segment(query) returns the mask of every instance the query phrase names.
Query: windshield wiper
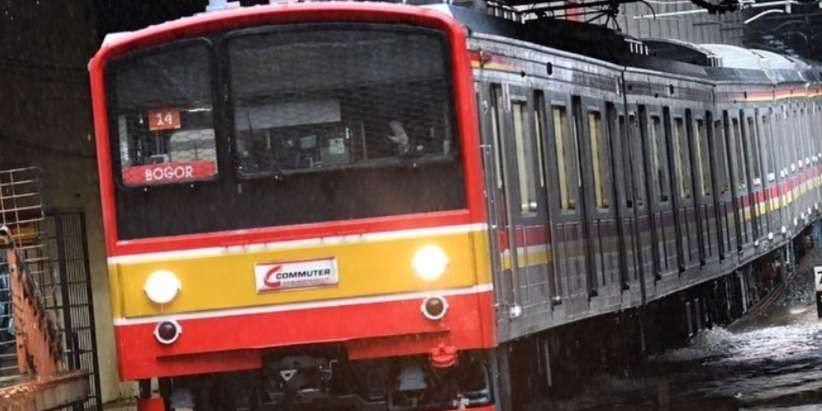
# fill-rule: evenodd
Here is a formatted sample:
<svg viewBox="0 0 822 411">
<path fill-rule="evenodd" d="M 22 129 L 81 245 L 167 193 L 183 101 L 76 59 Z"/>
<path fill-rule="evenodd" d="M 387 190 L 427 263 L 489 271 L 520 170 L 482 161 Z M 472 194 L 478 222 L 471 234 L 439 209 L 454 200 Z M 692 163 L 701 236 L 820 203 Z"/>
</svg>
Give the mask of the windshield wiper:
<svg viewBox="0 0 822 411">
<path fill-rule="evenodd" d="M 267 159 L 273 167 L 275 174 L 275 180 L 279 181 L 284 180 L 285 174 L 283 170 L 275 159 L 271 156 L 267 156 Z M 250 111 L 247 111 L 246 114 L 248 127 L 250 136 L 252 140 L 255 140 L 254 129 L 250 117 Z"/>
</svg>

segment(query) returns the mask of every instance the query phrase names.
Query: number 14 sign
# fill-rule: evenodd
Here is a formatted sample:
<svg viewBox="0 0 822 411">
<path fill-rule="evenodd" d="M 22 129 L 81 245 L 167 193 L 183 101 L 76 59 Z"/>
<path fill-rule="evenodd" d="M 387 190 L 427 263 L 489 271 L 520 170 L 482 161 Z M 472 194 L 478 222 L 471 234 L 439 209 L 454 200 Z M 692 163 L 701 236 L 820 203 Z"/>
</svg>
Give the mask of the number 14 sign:
<svg viewBox="0 0 822 411">
<path fill-rule="evenodd" d="M 160 109 L 150 110 L 148 114 L 149 128 L 152 131 L 156 131 L 177 129 L 181 128 L 180 111 L 177 109 Z"/>
</svg>

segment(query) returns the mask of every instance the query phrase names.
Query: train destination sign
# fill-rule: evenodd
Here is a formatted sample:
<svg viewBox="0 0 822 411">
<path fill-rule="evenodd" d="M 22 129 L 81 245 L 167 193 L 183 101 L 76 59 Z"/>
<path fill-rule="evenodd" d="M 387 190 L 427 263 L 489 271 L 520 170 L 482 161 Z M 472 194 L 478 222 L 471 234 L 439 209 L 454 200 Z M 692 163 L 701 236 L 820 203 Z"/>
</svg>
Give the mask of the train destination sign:
<svg viewBox="0 0 822 411">
<path fill-rule="evenodd" d="M 202 161 L 180 162 L 173 162 L 125 167 L 122 172 L 122 178 L 124 183 L 128 185 L 145 185 L 162 184 L 205 179 L 216 175 L 216 166 L 213 161 L 207 160 Z"/>
<path fill-rule="evenodd" d="M 260 263 L 255 265 L 256 292 L 275 291 L 285 289 L 302 288 L 319 286 L 336 285 L 338 281 L 338 272 L 336 258 L 329 258 L 288 262 L 278 262 Z"/>
</svg>

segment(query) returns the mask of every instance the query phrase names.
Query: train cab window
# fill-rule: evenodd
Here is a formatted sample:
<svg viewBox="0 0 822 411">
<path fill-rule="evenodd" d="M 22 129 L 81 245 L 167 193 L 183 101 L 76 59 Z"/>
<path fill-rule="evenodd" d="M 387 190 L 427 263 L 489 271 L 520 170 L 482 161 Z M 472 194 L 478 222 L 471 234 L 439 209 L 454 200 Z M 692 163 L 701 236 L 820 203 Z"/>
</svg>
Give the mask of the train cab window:
<svg viewBox="0 0 822 411">
<path fill-rule="evenodd" d="M 713 136 L 714 144 L 714 157 L 716 165 L 716 171 L 717 189 L 720 194 L 726 193 L 730 190 L 727 162 L 726 138 L 724 131 L 723 122 L 717 119 L 714 123 L 714 132 Z"/>
<path fill-rule="evenodd" d="M 534 178 L 534 165 L 533 159 L 534 147 L 531 146 L 533 141 L 527 134 L 526 122 L 528 113 L 526 103 L 521 101 L 512 101 L 513 123 L 514 138 L 517 160 L 517 174 L 519 183 L 520 205 L 520 211 L 524 214 L 529 214 L 533 213 L 537 210 L 536 191 L 536 184 Z"/>
<path fill-rule="evenodd" d="M 761 169 L 759 148 L 757 131 L 756 129 L 754 117 L 747 117 L 747 124 L 749 146 L 752 180 L 754 186 L 761 184 Z"/>
<path fill-rule="evenodd" d="M 673 132 L 674 154 L 676 162 L 676 168 L 677 178 L 679 182 L 680 194 L 683 199 L 688 199 L 692 196 L 690 165 L 685 126 L 682 118 L 675 118 Z"/>
<path fill-rule="evenodd" d="M 668 165 L 664 137 L 661 120 L 659 116 L 651 116 L 651 121 L 649 125 L 649 135 L 651 144 L 652 168 L 654 173 L 653 177 L 658 191 L 659 202 L 669 202 L 670 196 L 668 171 Z"/>
<path fill-rule="evenodd" d="M 710 174 L 710 164 L 709 149 L 706 137 L 705 122 L 699 118 L 696 122 L 696 126 L 695 130 L 696 134 L 695 143 L 697 153 L 696 157 L 698 170 L 699 179 L 703 196 L 710 196 L 712 192 L 712 188 Z"/>
<path fill-rule="evenodd" d="M 576 185 L 574 178 L 574 159 L 576 156 L 575 145 L 569 148 L 566 142 L 567 112 L 565 106 L 552 106 L 555 152 L 558 174 L 558 183 L 560 198 L 560 208 L 563 210 L 572 210 L 576 208 L 576 203 L 574 194 Z"/>
<path fill-rule="evenodd" d="M 110 105 L 116 123 L 112 125 L 120 171 L 121 182 L 126 186 L 140 186 L 181 183 L 214 178 L 218 174 L 217 155 L 214 129 L 209 49 L 201 42 L 191 42 L 187 45 L 174 47 L 152 54 L 144 54 L 128 60 L 128 64 L 114 64 L 108 74 L 116 95 Z"/>
<path fill-rule="evenodd" d="M 745 173 L 746 167 L 739 120 L 736 118 L 732 118 L 732 129 L 733 141 L 735 148 L 735 161 L 736 181 L 737 187 L 742 188 L 746 187 L 746 177 Z"/>
<path fill-rule="evenodd" d="M 588 112 L 588 125 L 591 149 L 595 204 L 596 208 L 609 208 L 609 202 L 605 185 L 605 174 L 608 168 L 608 153 L 607 146 L 602 137 L 601 128 L 601 113 L 594 111 Z"/>
</svg>

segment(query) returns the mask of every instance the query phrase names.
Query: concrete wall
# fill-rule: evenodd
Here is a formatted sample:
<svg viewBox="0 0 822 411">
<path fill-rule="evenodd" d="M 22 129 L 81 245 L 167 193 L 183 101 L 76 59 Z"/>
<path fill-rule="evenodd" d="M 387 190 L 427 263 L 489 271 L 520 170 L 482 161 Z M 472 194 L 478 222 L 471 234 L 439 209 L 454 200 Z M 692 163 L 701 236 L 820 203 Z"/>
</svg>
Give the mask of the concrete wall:
<svg viewBox="0 0 822 411">
<path fill-rule="evenodd" d="M 12 164 L 37 165 L 43 169 L 43 194 L 46 207 L 83 209 L 86 216 L 93 296 L 97 334 L 102 397 L 104 401 L 135 395 L 133 384 L 121 384 L 118 379 L 113 334 L 98 190 L 86 65 L 98 45 L 93 10 L 89 2 L 75 0 L 69 1 L 21 0 L 0 3 L 0 87 L 0 167 Z"/>
</svg>

